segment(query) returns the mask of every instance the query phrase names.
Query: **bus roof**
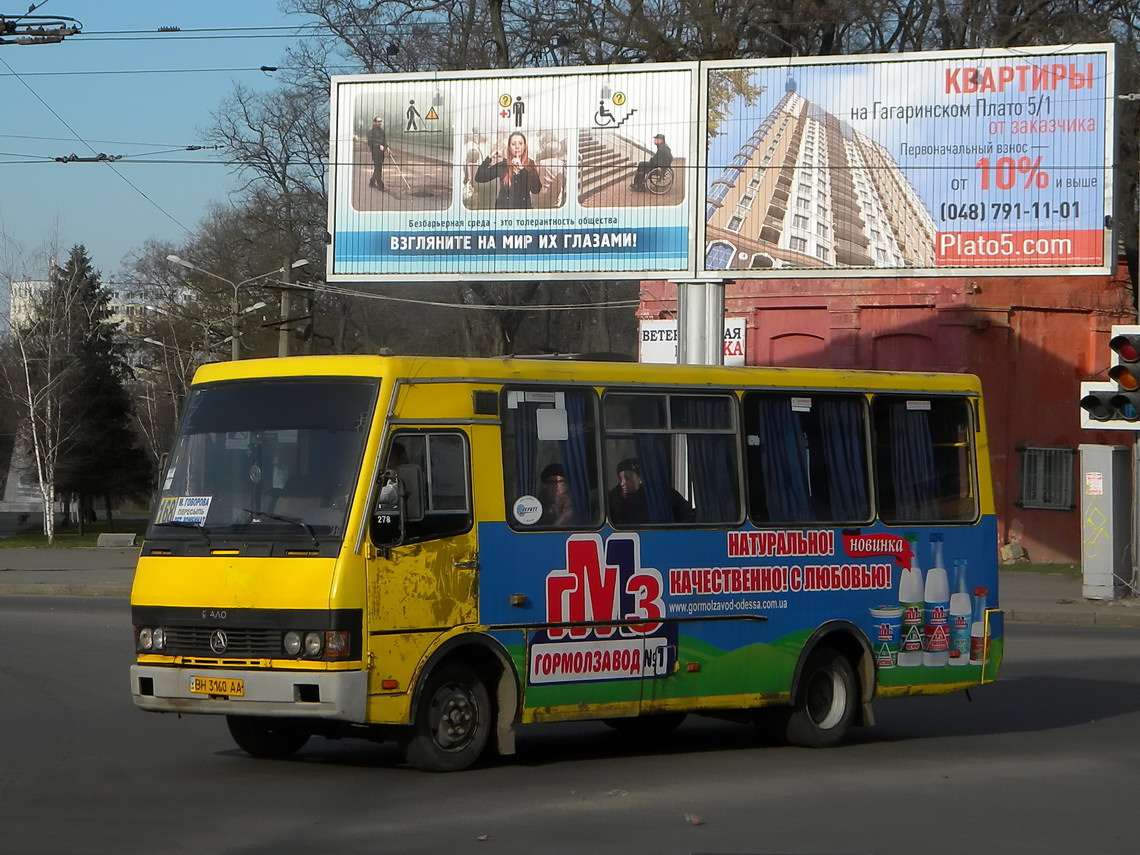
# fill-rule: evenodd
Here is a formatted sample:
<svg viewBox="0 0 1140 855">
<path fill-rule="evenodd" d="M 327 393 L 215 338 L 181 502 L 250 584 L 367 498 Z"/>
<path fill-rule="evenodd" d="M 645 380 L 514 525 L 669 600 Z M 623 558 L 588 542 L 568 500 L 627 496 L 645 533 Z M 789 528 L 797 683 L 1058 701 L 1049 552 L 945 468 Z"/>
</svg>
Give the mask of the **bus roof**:
<svg viewBox="0 0 1140 855">
<path fill-rule="evenodd" d="M 882 371 L 843 369 L 750 366 L 740 367 L 649 364 L 629 362 L 595 362 L 573 359 L 423 357 L 415 356 L 330 355 L 256 359 L 211 363 L 201 366 L 194 376 L 194 385 L 242 379 L 300 377 L 370 377 L 415 380 L 453 379 L 459 382 L 505 382 L 534 381 L 551 383 L 644 384 L 691 387 L 707 386 L 731 388 L 762 387 L 899 389 L 981 394 L 981 383 L 975 375 L 963 373 Z"/>
</svg>

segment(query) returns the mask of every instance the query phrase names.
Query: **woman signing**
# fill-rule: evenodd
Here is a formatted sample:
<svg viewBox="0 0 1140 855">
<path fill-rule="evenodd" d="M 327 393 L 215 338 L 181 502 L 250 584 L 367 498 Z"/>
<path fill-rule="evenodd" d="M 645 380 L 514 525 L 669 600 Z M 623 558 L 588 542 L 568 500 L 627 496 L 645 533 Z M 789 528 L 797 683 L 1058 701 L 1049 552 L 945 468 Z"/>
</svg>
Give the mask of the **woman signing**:
<svg viewBox="0 0 1140 855">
<path fill-rule="evenodd" d="M 496 208 L 531 208 L 530 196 L 543 190 L 537 166 L 529 156 L 527 140 L 523 133 L 516 131 L 508 138 L 507 157 L 498 149 L 481 163 L 474 177 L 475 182 L 485 183 L 498 178 L 500 183 L 496 201 Z"/>
</svg>

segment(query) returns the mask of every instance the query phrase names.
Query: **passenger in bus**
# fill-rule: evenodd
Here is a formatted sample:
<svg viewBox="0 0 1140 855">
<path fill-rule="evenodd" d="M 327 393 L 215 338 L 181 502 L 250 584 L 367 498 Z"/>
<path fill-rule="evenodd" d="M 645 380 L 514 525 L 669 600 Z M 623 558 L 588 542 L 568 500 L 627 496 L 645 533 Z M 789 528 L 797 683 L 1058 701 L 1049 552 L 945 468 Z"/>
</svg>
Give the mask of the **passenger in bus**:
<svg viewBox="0 0 1140 855">
<path fill-rule="evenodd" d="M 563 466 L 559 463 L 551 463 L 543 469 L 540 476 L 541 484 L 539 497 L 543 510 L 540 524 L 546 526 L 567 526 L 573 524 L 574 508 Z"/>
<path fill-rule="evenodd" d="M 610 519 L 617 525 L 628 526 L 649 523 L 689 522 L 693 516 L 692 507 L 680 493 L 668 485 L 662 485 L 666 492 L 667 511 L 668 517 L 664 519 L 655 518 L 651 515 L 644 485 L 641 463 L 638 458 L 626 458 L 617 465 L 618 484 L 609 492 Z"/>
</svg>

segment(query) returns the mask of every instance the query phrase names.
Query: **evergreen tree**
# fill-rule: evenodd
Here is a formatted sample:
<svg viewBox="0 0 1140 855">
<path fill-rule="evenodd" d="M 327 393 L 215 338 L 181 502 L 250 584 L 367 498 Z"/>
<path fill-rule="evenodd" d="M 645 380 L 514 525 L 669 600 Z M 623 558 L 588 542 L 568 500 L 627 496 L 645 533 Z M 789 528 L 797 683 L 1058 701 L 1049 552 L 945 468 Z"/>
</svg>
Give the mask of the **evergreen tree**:
<svg viewBox="0 0 1140 855">
<path fill-rule="evenodd" d="M 62 452 L 57 483 L 60 490 L 76 495 L 80 532 L 93 513 L 95 499 L 105 498 L 109 514 L 111 501 L 129 497 L 145 498 L 152 480 L 148 460 L 132 428 L 132 402 L 124 384 L 132 375 L 125 355 L 126 343 L 118 336 L 118 323 L 111 320 L 110 294 L 101 284 L 82 244 L 72 248 L 65 265 L 53 268 L 49 287 L 65 293 L 70 299 L 59 301 L 72 311 L 70 353 L 75 362 L 76 375 L 74 391 L 63 404 L 61 419 L 70 426 L 70 441 Z"/>
</svg>

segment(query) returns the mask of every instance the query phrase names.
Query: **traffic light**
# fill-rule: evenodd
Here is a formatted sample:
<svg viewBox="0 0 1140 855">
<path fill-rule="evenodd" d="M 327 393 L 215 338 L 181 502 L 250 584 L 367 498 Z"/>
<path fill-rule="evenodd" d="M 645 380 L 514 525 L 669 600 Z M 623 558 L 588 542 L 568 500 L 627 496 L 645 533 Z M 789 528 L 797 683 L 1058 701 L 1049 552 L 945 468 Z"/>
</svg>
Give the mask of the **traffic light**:
<svg viewBox="0 0 1140 855">
<path fill-rule="evenodd" d="M 1083 412 L 1082 428 L 1140 430 L 1140 326 L 1113 326 L 1109 346 L 1113 354 L 1113 364 L 1107 372 L 1111 383 L 1082 382 L 1081 389 L 1080 406 Z"/>
<path fill-rule="evenodd" d="M 1129 422 L 1135 422 L 1140 421 L 1140 393 L 1134 392 L 1118 392 L 1110 398 L 1109 403 L 1119 418 Z"/>
<path fill-rule="evenodd" d="M 1114 389 L 1094 390 L 1082 390 L 1082 396 L 1079 403 L 1081 407 L 1086 413 L 1088 418 L 1100 422 L 1116 419 L 1116 409 L 1111 400 L 1117 393 Z"/>
<path fill-rule="evenodd" d="M 1109 369 L 1108 374 L 1109 378 L 1118 385 L 1123 392 L 1134 392 L 1140 389 L 1140 334 L 1121 333 L 1113 335 L 1109 342 L 1109 346 L 1116 356 L 1118 362 Z"/>
</svg>

